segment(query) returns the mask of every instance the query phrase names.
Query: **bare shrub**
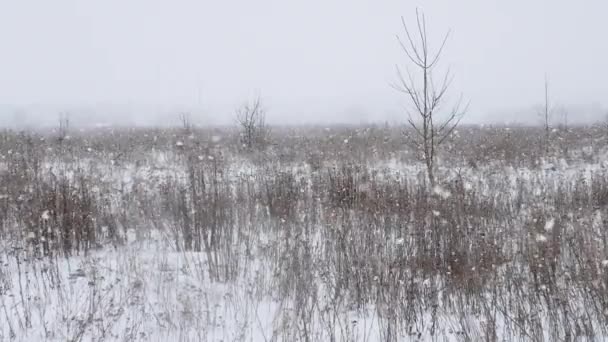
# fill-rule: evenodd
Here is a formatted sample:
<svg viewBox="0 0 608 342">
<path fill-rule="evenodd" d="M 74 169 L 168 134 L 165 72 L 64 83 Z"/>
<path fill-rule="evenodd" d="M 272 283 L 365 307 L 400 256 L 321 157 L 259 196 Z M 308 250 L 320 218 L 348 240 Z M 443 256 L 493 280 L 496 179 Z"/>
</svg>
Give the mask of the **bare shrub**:
<svg viewBox="0 0 608 342">
<path fill-rule="evenodd" d="M 264 148 L 268 143 L 270 131 L 266 124 L 266 114 L 265 109 L 261 101 L 260 97 L 256 97 L 251 103 L 246 103 L 236 110 L 236 119 L 241 131 L 240 136 L 242 146 L 249 150 L 256 148 Z"/>
<path fill-rule="evenodd" d="M 264 199 L 261 201 L 267 205 L 271 217 L 287 220 L 295 220 L 298 216 L 298 206 L 303 190 L 302 185 L 297 180 L 294 174 L 290 172 L 272 171 L 265 175 L 263 182 L 263 193 Z"/>
</svg>

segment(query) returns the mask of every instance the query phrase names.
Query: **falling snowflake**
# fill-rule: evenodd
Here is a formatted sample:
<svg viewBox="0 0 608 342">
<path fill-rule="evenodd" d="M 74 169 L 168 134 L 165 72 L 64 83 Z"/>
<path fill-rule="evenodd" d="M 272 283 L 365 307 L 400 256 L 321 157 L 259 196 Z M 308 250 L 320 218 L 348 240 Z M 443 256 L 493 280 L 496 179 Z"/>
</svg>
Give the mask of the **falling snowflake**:
<svg viewBox="0 0 608 342">
<path fill-rule="evenodd" d="M 444 199 L 450 198 L 451 194 L 448 190 L 446 190 L 439 186 L 435 186 L 433 189 L 433 193 L 439 196 Z"/>
<path fill-rule="evenodd" d="M 555 222 L 556 221 L 552 218 L 551 218 L 550 219 L 549 218 L 545 224 L 544 229 L 544 230 L 548 232 L 552 230 L 554 226 Z"/>
</svg>

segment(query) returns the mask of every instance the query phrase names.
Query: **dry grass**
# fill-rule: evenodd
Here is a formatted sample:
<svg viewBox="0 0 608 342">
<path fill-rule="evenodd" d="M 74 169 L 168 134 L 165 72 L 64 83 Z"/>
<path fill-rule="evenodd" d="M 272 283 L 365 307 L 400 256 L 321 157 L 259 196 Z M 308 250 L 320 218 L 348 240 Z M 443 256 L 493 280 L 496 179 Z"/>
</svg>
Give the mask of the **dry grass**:
<svg viewBox="0 0 608 342">
<path fill-rule="evenodd" d="M 74 134 L 60 142 L 47 135 L 4 132 L 0 138 L 0 234 L 7 247 L 33 263 L 34 258 L 53 260 L 101 248 L 115 248 L 161 236 L 164 244 L 179 253 L 195 253 L 202 261 L 193 272 L 202 281 L 223 284 L 249 284 L 248 300 L 281 303 L 267 340 L 364 340 L 352 322 L 375 316 L 374 333 L 384 341 L 444 336 L 459 340 L 496 340 L 500 339 L 552 340 L 597 339 L 607 336 L 608 292 L 608 239 L 605 221 L 608 216 L 608 173 L 602 167 L 591 167 L 604 147 L 595 128 L 579 128 L 554 133 L 555 147 L 551 155 L 542 155 L 535 128 L 461 128 L 441 157 L 437 188 L 428 188 L 412 151 L 403 151 L 398 128 L 385 127 L 333 127 L 329 130 L 319 128 L 273 129 L 275 144 L 262 153 L 243 154 L 233 130 L 202 130 L 185 133 L 179 130 L 121 130 Z M 580 168 L 553 171 L 560 160 Z M 8 291 L 1 284 L 9 276 L 0 272 L 0 297 Z M 16 321 L 6 314 L 6 322 Z"/>
</svg>

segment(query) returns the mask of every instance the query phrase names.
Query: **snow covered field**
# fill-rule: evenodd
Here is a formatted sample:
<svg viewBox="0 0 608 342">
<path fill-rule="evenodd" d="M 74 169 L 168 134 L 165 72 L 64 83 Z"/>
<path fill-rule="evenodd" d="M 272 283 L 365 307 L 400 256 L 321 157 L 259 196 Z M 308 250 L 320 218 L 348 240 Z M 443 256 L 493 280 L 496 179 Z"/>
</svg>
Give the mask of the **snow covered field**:
<svg viewBox="0 0 608 342">
<path fill-rule="evenodd" d="M 195 144 L 154 150 L 135 144 L 142 152 L 123 155 L 84 148 L 64 154 L 49 153 L 46 146 L 22 148 L 0 146 L 0 237 L 0 341 L 422 341 L 601 340 L 608 332 L 608 169 L 600 148 L 586 159 L 578 149 L 545 157 L 533 165 L 505 162 L 497 157 L 475 165 L 444 159 L 438 167 L 438 185 L 430 190 L 424 183 L 423 166 L 411 159 L 358 156 L 357 137 L 352 135 L 335 139 L 344 151 L 317 161 L 281 157 L 277 148 L 254 158 L 225 149 Z"/>
</svg>

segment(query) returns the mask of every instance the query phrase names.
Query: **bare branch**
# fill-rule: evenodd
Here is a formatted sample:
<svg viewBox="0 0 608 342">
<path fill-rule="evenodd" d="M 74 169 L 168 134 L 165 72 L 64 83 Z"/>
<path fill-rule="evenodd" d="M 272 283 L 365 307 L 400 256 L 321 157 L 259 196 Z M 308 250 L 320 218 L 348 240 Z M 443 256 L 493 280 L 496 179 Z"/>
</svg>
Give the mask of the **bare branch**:
<svg viewBox="0 0 608 342">
<path fill-rule="evenodd" d="M 420 67 L 424 67 L 422 62 L 412 56 L 409 50 L 404 44 L 399 36 L 397 36 L 397 39 L 402 48 L 402 49 L 407 56 L 410 60 L 413 63 L 417 66 Z M 413 50 L 416 55 L 417 53 L 417 52 L 414 48 Z"/>
<path fill-rule="evenodd" d="M 417 58 L 417 62 L 419 62 L 415 64 L 422 64 L 423 59 L 421 58 L 420 54 L 416 45 L 413 41 L 410 34 L 409 30 L 406 25 L 404 17 L 401 17 L 403 27 L 410 46 Z M 401 44 L 403 48 L 406 45 L 402 44 Z M 407 51 L 406 47 L 404 49 Z M 414 62 L 413 58 L 412 59 Z"/>
<path fill-rule="evenodd" d="M 408 79 L 410 79 L 406 81 L 397 65 L 397 73 L 402 87 L 396 87 L 397 90 L 402 92 L 408 95 L 415 106 L 418 112 L 423 112 L 422 103 L 421 97 L 419 93 L 415 88 L 414 82 L 408 70 Z"/>
<path fill-rule="evenodd" d="M 464 109 L 460 110 L 462 95 L 458 102 L 454 107 L 449 117 L 440 128 L 440 138 L 437 143 L 437 146 L 439 146 L 449 137 L 459 124 L 462 119 L 468 110 L 470 103 L 469 101 Z"/>
<path fill-rule="evenodd" d="M 427 55 L 426 34 L 426 30 L 423 26 L 423 23 L 421 23 L 421 16 L 418 9 L 416 9 L 416 17 L 418 29 L 418 31 L 420 38 L 422 46 L 423 60 L 425 64 L 425 68 L 427 65 L 426 63 L 427 59 Z M 422 14 L 422 20 L 424 20 L 424 16 Z"/>
<path fill-rule="evenodd" d="M 449 68 L 444 75 L 440 84 L 436 84 L 433 75 L 433 69 L 438 63 L 451 34 L 450 30 L 444 35 L 439 48 L 435 54 L 429 60 L 429 46 L 425 15 L 417 9 L 416 13 L 417 41 L 415 42 L 407 26 L 403 17 L 401 19 L 407 42 L 397 37 L 399 44 L 404 51 L 408 59 L 422 74 L 420 82 L 418 85 L 407 68 L 407 77 L 397 65 L 396 71 L 398 83 L 392 86 L 405 95 L 413 108 L 414 116 L 409 112 L 407 122 L 413 132 L 413 136 L 407 135 L 408 143 L 415 142 L 416 148 L 422 148 L 424 158 L 430 183 L 434 185 L 434 175 L 433 170 L 435 163 L 434 159 L 438 147 L 449 137 L 460 122 L 468 108 L 468 104 L 461 110 L 462 95 L 444 120 L 437 120 L 436 116 L 444 101 L 447 93 L 453 82 L 453 77 Z M 416 115 L 420 121 L 413 120 Z"/>
<path fill-rule="evenodd" d="M 439 60 L 443 50 L 449 37 L 451 33 L 451 30 L 449 30 L 446 34 L 440 47 L 434 58 L 433 58 L 431 63 L 429 64 L 429 68 L 432 68 Z"/>
<path fill-rule="evenodd" d="M 438 93 L 434 87 L 434 83 L 432 83 L 432 93 L 433 92 L 432 96 L 431 107 L 433 110 L 438 109 L 441 102 L 444 96 L 451 85 L 452 81 L 453 81 L 453 77 L 450 73 L 450 72 L 449 68 L 448 70 L 444 76 L 444 80 L 442 82 L 441 88 L 440 88 Z M 432 78 L 431 81 L 432 82 Z"/>
</svg>

